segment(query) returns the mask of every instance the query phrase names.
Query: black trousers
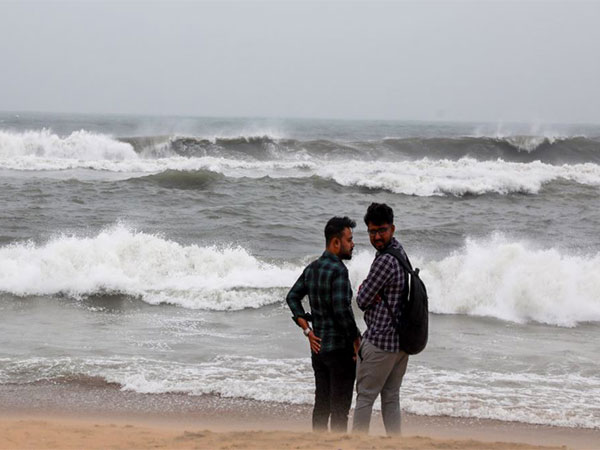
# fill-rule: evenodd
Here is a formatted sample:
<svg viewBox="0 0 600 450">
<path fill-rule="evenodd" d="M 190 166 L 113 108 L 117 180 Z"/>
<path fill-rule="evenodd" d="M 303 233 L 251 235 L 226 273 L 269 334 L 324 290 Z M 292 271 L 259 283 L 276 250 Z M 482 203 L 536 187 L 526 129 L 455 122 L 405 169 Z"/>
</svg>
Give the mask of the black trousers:
<svg viewBox="0 0 600 450">
<path fill-rule="evenodd" d="M 316 387 L 315 394 L 315 402 L 312 421 L 314 431 L 320 431 L 327 430 L 329 418 L 331 417 L 331 431 L 342 432 L 347 432 L 348 413 L 351 405 L 354 384 L 356 373 L 356 364 L 353 358 L 353 348 L 342 350 L 335 350 L 316 354 L 312 353 L 312 366 L 314 370 Z"/>
</svg>

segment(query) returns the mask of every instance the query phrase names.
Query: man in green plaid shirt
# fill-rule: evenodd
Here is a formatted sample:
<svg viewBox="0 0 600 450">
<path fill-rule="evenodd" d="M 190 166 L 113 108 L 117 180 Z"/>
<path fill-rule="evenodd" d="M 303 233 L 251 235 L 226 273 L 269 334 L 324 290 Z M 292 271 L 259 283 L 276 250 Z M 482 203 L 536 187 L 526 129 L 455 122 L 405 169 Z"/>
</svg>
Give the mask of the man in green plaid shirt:
<svg viewBox="0 0 600 450">
<path fill-rule="evenodd" d="M 314 430 L 326 430 L 331 417 L 331 431 L 346 432 L 347 428 L 348 414 L 351 403 L 356 369 L 356 353 L 360 343 L 360 333 L 356 325 L 351 305 L 352 292 L 348 276 L 348 272 L 342 260 L 351 258 L 354 246 L 352 232 L 357 223 L 346 217 L 332 217 L 325 226 L 326 250 L 319 258 L 307 266 L 288 294 L 286 300 L 293 314 L 294 321 L 302 328 L 310 343 L 312 364 L 315 376 L 315 402 L 312 421 Z M 308 294 L 311 312 L 307 314 L 302 305 L 302 299 Z M 313 322 L 313 330 L 309 326 L 309 321 Z"/>
</svg>

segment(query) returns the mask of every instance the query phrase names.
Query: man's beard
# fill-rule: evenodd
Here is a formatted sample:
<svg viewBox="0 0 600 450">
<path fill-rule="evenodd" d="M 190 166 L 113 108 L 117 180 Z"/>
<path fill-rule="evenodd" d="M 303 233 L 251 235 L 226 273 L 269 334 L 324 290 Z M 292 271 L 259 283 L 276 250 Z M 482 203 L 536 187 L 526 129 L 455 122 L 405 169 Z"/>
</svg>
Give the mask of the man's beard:
<svg viewBox="0 0 600 450">
<path fill-rule="evenodd" d="M 339 256 L 341 260 L 351 260 L 352 256 L 352 251 L 348 252 L 350 253 L 344 253 L 339 255 Z"/>
<path fill-rule="evenodd" d="M 387 243 L 382 239 L 383 240 L 378 240 L 373 242 L 373 246 L 376 248 L 385 248 L 391 241 L 391 240 L 388 242 Z"/>
</svg>

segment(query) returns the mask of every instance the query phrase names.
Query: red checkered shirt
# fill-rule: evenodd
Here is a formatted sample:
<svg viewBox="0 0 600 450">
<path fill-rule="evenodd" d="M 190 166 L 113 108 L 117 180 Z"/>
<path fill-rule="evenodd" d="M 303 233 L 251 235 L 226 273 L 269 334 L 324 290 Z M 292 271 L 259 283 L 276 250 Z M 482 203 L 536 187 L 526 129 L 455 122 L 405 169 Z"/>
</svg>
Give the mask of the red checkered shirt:
<svg viewBox="0 0 600 450">
<path fill-rule="evenodd" d="M 400 352 L 399 338 L 394 326 L 388 309 L 382 301 L 378 301 L 377 293 L 383 288 L 386 298 L 395 315 L 399 313 L 400 302 L 406 279 L 406 274 L 395 257 L 389 254 L 382 254 L 378 252 L 371 266 L 369 273 L 357 295 L 357 303 L 359 308 L 364 311 L 364 318 L 367 328 L 362 337 L 382 350 L 392 352 Z M 399 248 L 406 257 L 402 245 L 393 237 L 389 247 Z"/>
</svg>

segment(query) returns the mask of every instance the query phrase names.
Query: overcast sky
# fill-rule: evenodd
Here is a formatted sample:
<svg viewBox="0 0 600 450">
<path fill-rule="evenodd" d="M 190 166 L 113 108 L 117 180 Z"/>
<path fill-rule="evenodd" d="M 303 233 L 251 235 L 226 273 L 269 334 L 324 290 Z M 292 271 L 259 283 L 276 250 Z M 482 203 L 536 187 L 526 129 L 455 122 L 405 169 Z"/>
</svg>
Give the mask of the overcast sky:
<svg viewBox="0 0 600 450">
<path fill-rule="evenodd" d="M 308 2 L 88 2 L 20 2 L 0 2 L 0 110 L 161 114 L 223 116 L 449 120 L 600 123 L 600 2 L 390 2 L 386 3 Z"/>
</svg>

